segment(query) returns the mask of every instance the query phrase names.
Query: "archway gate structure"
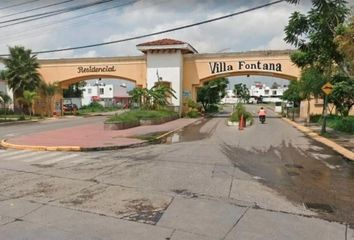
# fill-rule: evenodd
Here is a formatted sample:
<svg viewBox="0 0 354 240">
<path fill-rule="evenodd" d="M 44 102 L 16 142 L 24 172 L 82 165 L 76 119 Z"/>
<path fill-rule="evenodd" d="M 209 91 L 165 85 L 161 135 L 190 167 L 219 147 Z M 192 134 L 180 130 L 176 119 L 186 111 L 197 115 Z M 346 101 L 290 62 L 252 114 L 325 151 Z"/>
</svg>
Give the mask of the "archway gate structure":
<svg viewBox="0 0 354 240">
<path fill-rule="evenodd" d="M 52 83 L 55 82 L 59 83 L 62 88 L 66 88 L 70 85 L 83 80 L 103 78 L 110 78 L 123 79 L 135 82 L 137 86 L 150 88 L 160 81 L 167 82 L 175 90 L 177 99 L 172 99 L 172 103 L 177 109 L 181 109 L 183 98 L 189 98 L 196 99 L 196 89 L 206 81 L 219 77 L 250 75 L 272 76 L 290 80 L 297 80 L 300 75 L 300 69 L 293 64 L 290 59 L 290 55 L 291 51 L 255 51 L 247 52 L 199 54 L 189 43 L 171 39 L 162 39 L 137 45 L 137 48 L 145 55 L 128 57 L 85 58 L 39 60 L 40 66 L 39 71 L 44 81 Z"/>
</svg>

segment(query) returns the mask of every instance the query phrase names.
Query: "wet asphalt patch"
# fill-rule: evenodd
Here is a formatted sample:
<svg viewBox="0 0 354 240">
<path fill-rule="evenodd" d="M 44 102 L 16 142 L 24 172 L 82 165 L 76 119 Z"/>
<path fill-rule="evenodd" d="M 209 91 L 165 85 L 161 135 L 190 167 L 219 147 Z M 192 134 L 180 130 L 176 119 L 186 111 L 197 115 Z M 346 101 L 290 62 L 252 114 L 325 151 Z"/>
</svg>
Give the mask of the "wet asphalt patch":
<svg viewBox="0 0 354 240">
<path fill-rule="evenodd" d="M 275 190 L 286 197 L 291 201 L 297 204 L 303 205 L 307 208 L 317 213 L 324 219 L 347 223 L 354 226 L 354 164 L 346 160 L 331 150 L 319 144 L 312 142 L 311 149 L 303 150 L 301 148 L 285 143 L 276 147 L 271 147 L 265 151 L 254 149 L 250 150 L 224 144 L 221 147 L 222 151 L 229 159 L 234 166 L 251 175 L 259 177 L 258 181 Z"/>
</svg>

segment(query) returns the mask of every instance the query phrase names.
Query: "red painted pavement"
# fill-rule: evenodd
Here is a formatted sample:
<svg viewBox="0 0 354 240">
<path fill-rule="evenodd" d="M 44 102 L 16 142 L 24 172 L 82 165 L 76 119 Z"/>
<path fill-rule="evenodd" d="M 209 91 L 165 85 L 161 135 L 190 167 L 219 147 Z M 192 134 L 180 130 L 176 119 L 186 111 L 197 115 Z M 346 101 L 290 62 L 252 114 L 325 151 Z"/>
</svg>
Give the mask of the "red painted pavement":
<svg viewBox="0 0 354 240">
<path fill-rule="evenodd" d="M 55 146 L 77 146 L 85 148 L 107 147 L 114 146 L 124 146 L 146 142 L 136 138 L 133 136 L 143 135 L 156 132 L 162 132 L 175 130 L 186 126 L 196 121 L 196 119 L 178 119 L 159 125 L 143 126 L 122 130 L 104 130 L 104 124 L 89 124 L 85 125 L 59 129 L 21 136 L 9 139 L 6 139 L 8 143 L 19 145 L 40 146 L 54 147 Z"/>
</svg>

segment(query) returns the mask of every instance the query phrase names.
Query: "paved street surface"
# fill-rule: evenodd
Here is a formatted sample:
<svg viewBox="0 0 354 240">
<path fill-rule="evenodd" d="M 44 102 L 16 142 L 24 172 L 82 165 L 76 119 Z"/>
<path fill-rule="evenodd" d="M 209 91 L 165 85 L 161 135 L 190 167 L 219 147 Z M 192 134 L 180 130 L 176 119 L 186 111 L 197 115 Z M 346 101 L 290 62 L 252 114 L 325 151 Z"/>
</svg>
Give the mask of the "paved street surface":
<svg viewBox="0 0 354 240">
<path fill-rule="evenodd" d="M 0 239 L 117 239 L 186 240 L 239 239 L 243 240 L 286 239 L 333 239 L 354 240 L 354 232 L 350 226 L 354 227 L 354 164 L 343 159 L 334 152 L 308 138 L 277 117 L 268 118 L 264 126 L 258 122 L 242 131 L 225 125 L 225 113 L 191 126 L 167 139 L 165 144 L 111 151 L 70 153 L 66 152 L 38 152 L 0 149 Z M 0 130 L 0 135 L 11 134 L 10 128 Z M 250 111 L 256 111 L 256 107 L 250 107 Z M 36 130 L 36 125 L 29 129 Z"/>
</svg>

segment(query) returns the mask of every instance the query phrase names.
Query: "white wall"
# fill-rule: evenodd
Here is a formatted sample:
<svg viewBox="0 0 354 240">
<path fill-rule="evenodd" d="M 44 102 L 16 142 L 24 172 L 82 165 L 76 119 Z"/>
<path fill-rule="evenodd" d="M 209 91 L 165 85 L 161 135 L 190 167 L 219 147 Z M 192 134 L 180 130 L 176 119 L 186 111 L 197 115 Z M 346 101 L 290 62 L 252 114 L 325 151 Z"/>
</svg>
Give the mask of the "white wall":
<svg viewBox="0 0 354 240">
<path fill-rule="evenodd" d="M 8 107 L 11 108 L 13 108 L 13 93 L 11 89 L 10 90 L 6 82 L 7 81 L 1 80 L 0 80 L 0 92 L 1 92 L 8 95 L 9 97 L 10 95 L 11 101 L 11 102 Z"/>
<path fill-rule="evenodd" d="M 171 86 L 175 92 L 177 99 L 172 98 L 172 104 L 175 106 L 181 106 L 181 99 L 183 76 L 183 56 L 179 50 L 178 52 L 174 53 L 147 53 L 147 87 L 150 88 L 154 86 L 158 79 L 157 74 L 157 70 L 159 76 L 164 81 L 171 82 Z"/>
</svg>

